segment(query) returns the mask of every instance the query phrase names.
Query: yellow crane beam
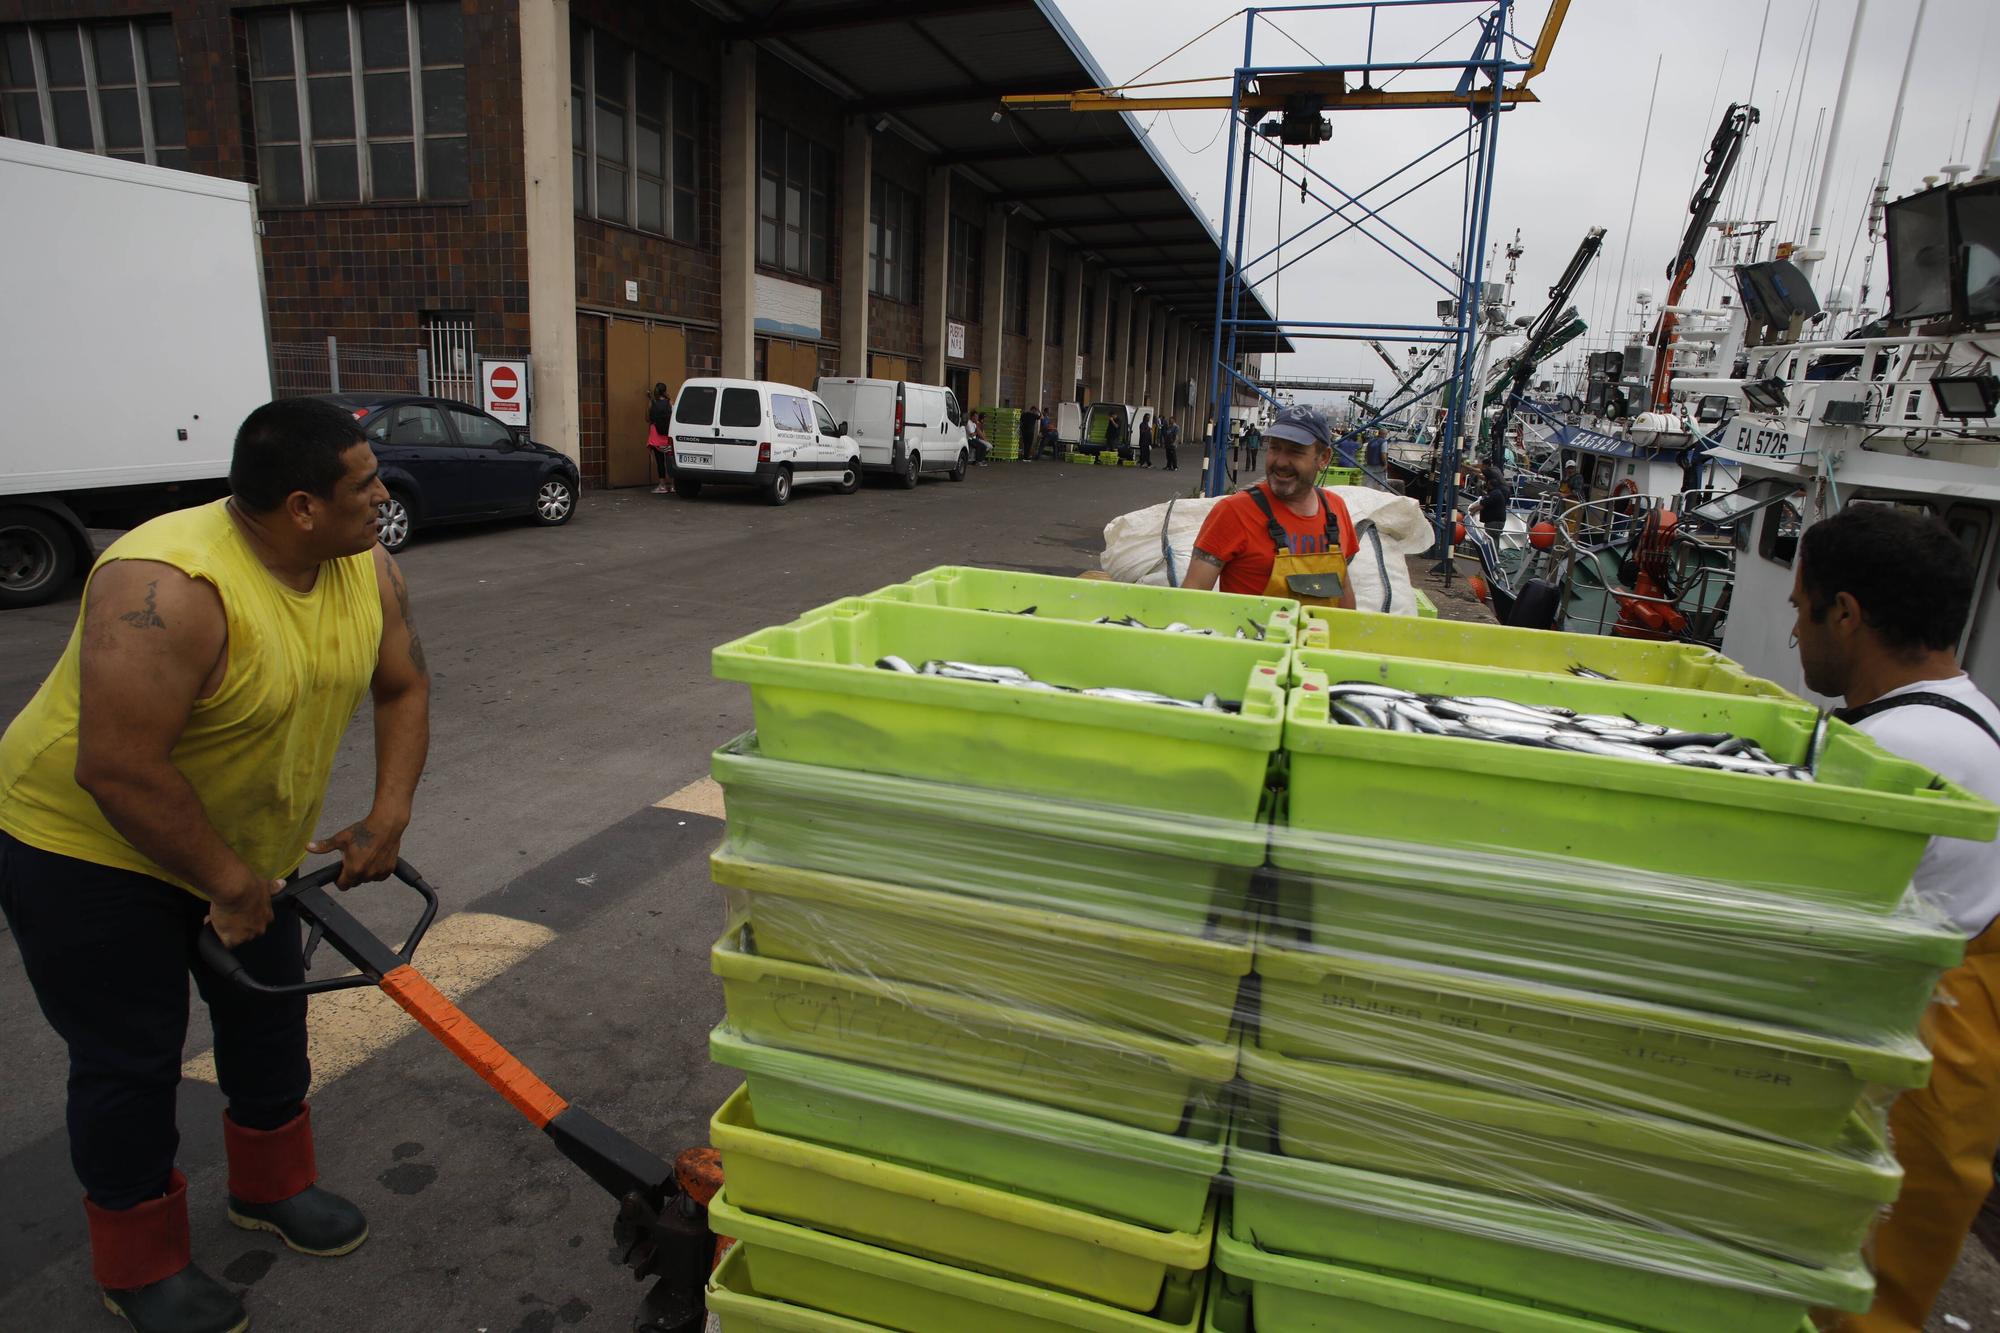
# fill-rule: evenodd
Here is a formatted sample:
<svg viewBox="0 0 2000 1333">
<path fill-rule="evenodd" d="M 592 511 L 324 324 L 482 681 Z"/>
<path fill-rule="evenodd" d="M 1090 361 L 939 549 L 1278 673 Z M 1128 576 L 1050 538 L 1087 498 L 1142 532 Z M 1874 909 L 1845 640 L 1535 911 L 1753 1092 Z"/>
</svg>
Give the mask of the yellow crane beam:
<svg viewBox="0 0 2000 1333">
<path fill-rule="evenodd" d="M 1229 110 L 1234 106 L 1253 111 L 1284 111 L 1288 97 L 1307 93 L 1324 98 L 1323 110 L 1463 108 L 1494 103 L 1492 89 L 1391 91 L 1367 86 L 1349 88 L 1342 73 L 1327 77 L 1292 75 L 1263 77 L 1238 102 L 1227 96 L 1175 94 L 1136 97 L 1114 88 L 1086 88 L 1067 93 L 1008 95 L 1001 98 L 1002 105 L 1015 110 L 1066 110 L 1074 112 Z M 1501 89 L 1498 99 L 1505 106 L 1539 101 L 1526 85 L 1545 69 L 1572 0 L 1552 0 L 1527 67 L 1516 87 Z"/>
</svg>

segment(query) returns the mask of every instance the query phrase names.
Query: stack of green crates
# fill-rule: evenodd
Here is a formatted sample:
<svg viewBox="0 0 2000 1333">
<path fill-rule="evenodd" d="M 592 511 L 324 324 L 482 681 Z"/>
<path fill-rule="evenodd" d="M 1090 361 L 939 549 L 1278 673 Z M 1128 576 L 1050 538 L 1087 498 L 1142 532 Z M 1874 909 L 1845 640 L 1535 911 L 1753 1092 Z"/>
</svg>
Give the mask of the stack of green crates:
<svg viewBox="0 0 2000 1333">
<path fill-rule="evenodd" d="M 1328 686 L 1358 680 L 1422 693 L 1485 696 L 1753 737 L 1778 760 L 1803 761 L 1819 720 L 1815 709 L 1706 649 L 1328 610 L 1271 600 L 946 566 L 717 648 L 715 674 L 751 685 L 757 730 L 714 755 L 729 831 L 711 866 L 730 921 L 710 956 L 728 1008 L 710 1053 L 745 1079 L 711 1124 L 728 1180 L 710 1219 L 738 1242 L 709 1284 L 725 1333 L 915 1333 L 964 1328 L 1016 1333 L 1416 1333 L 1801 1333 L 1807 1309 L 1865 1310 L 1873 1292 L 1859 1247 L 1900 1184 L 1881 1110 L 1928 1075 L 1917 1025 L 1964 942 L 1905 896 L 1929 836 L 1991 837 L 2000 811 L 1832 723 L 1811 783 L 1336 724 Z M 1241 700 L 1220 712 L 883 670 L 887 657 L 1014 666 L 1045 682 Z"/>
<path fill-rule="evenodd" d="M 1065 455 L 1065 461 L 1074 464 L 1095 466 L 1098 462 L 1097 454 L 1072 452 Z"/>
<path fill-rule="evenodd" d="M 1427 694 L 1490 697 L 1752 737 L 1781 762 L 1803 762 L 1818 719 L 1815 709 L 1702 648 L 1309 609 L 1286 716 L 1287 787 L 1273 842 L 1274 882 L 1255 941 L 1259 1004 L 1238 1066 L 1246 1095 L 1230 1130 L 1231 1204 L 1218 1228 L 1217 1280 L 1252 1306 L 1255 1328 L 1637 1328 L 1666 1333 L 1793 1333 L 1810 1307 L 1863 1311 L 1873 1295 L 1860 1246 L 1901 1179 L 1882 1137 L 1881 1107 L 1929 1074 L 1917 1027 L 1938 975 L 1963 955 L 1960 936 L 1905 900 L 1910 874 L 1930 835 L 1990 838 L 2000 812 L 1833 723 L 1812 783 L 1339 725 L 1329 713 L 1328 684 L 1357 680 Z M 1424 1285 L 1429 1313 L 1417 1324 L 1384 1320 L 1375 1302 L 1381 1276 Z"/>
<path fill-rule="evenodd" d="M 711 867 L 730 904 L 730 926 L 711 954 L 728 1010 L 710 1053 L 746 1079 L 710 1126 L 728 1179 L 710 1223 L 739 1242 L 711 1282 L 711 1307 L 728 1330 L 1163 1330 L 1198 1326 L 1215 1232 L 1211 1185 L 1223 1166 L 1240 994 L 1252 965 L 1250 886 L 1268 858 L 1270 757 L 1277 752 L 1298 609 L 1296 602 L 946 567 L 716 649 L 716 674 L 751 684 L 758 732 L 718 751 L 711 770 L 727 796 L 728 834 Z M 1235 713 L 902 674 L 875 665 L 886 656 L 1017 666 L 1044 682 L 1241 700 Z"/>
<path fill-rule="evenodd" d="M 997 461 L 1020 461 L 1021 455 L 1020 423 L 1022 414 L 1021 409 L 1004 407 L 984 407 L 979 409 L 984 422 L 986 435 L 991 444 L 990 459 Z"/>
</svg>

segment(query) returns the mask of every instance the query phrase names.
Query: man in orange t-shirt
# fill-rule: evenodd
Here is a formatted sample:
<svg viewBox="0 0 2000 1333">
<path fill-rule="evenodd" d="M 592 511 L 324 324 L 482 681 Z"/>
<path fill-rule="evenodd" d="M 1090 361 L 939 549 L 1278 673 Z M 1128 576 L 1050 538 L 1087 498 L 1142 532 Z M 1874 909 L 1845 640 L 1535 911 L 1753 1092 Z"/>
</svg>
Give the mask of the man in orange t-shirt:
<svg viewBox="0 0 2000 1333">
<path fill-rule="evenodd" d="M 1286 407 L 1262 434 L 1267 453 L 1266 480 L 1221 502 L 1211 510 L 1196 540 L 1183 587 L 1296 599 L 1307 604 L 1355 606 L 1346 566 L 1358 551 L 1358 535 L 1343 500 L 1313 484 L 1333 454 L 1332 431 L 1321 410 L 1308 406 Z"/>
</svg>

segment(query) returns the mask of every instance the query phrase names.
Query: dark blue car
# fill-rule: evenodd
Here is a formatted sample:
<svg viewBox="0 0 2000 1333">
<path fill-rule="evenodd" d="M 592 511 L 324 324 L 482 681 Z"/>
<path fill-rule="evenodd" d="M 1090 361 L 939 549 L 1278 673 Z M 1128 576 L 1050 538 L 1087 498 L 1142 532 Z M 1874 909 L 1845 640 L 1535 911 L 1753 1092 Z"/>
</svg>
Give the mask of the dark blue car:
<svg viewBox="0 0 2000 1333">
<path fill-rule="evenodd" d="M 580 474 L 574 461 L 550 447 L 521 438 L 497 419 L 463 402 L 423 396 L 340 393 L 321 397 L 353 413 L 373 447 L 391 500 L 381 507 L 380 543 L 392 552 L 402 549 L 418 527 L 524 515 L 543 527 L 566 524 L 575 513 Z"/>
</svg>

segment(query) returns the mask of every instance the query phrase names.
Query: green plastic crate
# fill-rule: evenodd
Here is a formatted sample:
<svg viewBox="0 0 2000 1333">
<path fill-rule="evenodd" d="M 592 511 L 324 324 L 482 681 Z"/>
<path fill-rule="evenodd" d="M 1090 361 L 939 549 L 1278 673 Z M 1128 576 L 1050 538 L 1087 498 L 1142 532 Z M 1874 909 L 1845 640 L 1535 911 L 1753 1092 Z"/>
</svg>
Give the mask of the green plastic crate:
<svg viewBox="0 0 2000 1333">
<path fill-rule="evenodd" d="M 893 865 L 897 881 L 913 887 L 984 897 L 1198 935 L 1217 923 L 1235 928 L 1242 923 L 1250 878 L 1266 859 L 1267 824 L 1162 819 L 1153 813 L 936 784 L 876 774 L 858 774 L 770 758 L 750 734 L 714 752 L 710 772 L 725 792 L 728 814 L 726 848 L 736 857 L 868 878 Z"/>
<path fill-rule="evenodd" d="M 1234 1242 L 1301 1258 L 1414 1274 L 1492 1293 L 1507 1302 L 1572 1308 L 1589 1317 L 1622 1322 L 1666 1333 L 1792 1333 L 1811 1307 L 1863 1312 L 1871 1302 L 1874 1281 L 1857 1258 L 1833 1269 L 1804 1267 L 1689 1234 L 1648 1229 L 1607 1218 L 1418 1180 L 1386 1176 L 1282 1156 L 1261 1117 L 1239 1112 L 1229 1149 Z"/>
<path fill-rule="evenodd" d="M 754 935 L 760 955 L 896 981 L 920 983 L 979 999 L 1061 1014 L 1190 1042 L 1222 1043 L 1230 1035 L 1240 983 L 1251 969 L 1252 947 L 1242 934 L 1197 936 L 807 870 L 766 865 L 717 852 L 711 859 L 711 876 L 738 904 Z"/>
<path fill-rule="evenodd" d="M 1301 948 L 1287 928 L 1268 922 L 1257 942 L 1260 1006 L 1257 1045 L 1268 1053 L 1382 1067 L 1513 1091 L 1544 1092 L 1579 1101 L 1611 1104 L 1793 1142 L 1826 1147 L 1839 1139 L 1858 1103 L 1874 1088 L 1915 1089 L 1929 1082 L 1930 1057 L 1914 1033 L 1865 1043 L 1642 1001 L 1475 973 Z"/>
<path fill-rule="evenodd" d="M 1065 461 L 1074 464 L 1095 466 L 1098 460 L 1096 455 L 1087 453 L 1070 453 L 1065 456 Z"/>
<path fill-rule="evenodd" d="M 711 951 L 711 968 L 722 980 L 730 1025 L 752 1041 L 879 1066 L 1069 1109 L 1158 1132 L 1172 1132 L 1181 1125 L 1186 1106 L 1198 1096 L 1210 1101 L 1235 1072 L 1236 1048 L 1224 1045 L 1192 1045 L 1039 1012 L 1008 1007 L 936 989 L 851 974 L 756 955 L 741 938 L 748 930 L 733 927 Z"/>
<path fill-rule="evenodd" d="M 1162 1232 L 984 1185 L 768 1132 L 759 1127 L 746 1088 L 739 1088 L 711 1118 L 711 1141 L 720 1153 L 732 1195 L 744 1209 L 943 1263 L 1044 1286 L 1135 1311 L 1148 1311 L 1158 1304 L 1169 1270 L 1189 1277 L 1207 1266 L 1212 1240 L 1212 1214 L 1199 1232 Z"/>
<path fill-rule="evenodd" d="M 1576 679 L 1570 668 L 1578 665 L 1612 677 L 1619 682 L 1797 702 L 1797 697 L 1771 681 L 1754 676 L 1716 650 L 1698 645 L 1508 627 L 1485 623 L 1436 620 L 1433 606 L 1429 623 L 1410 617 L 1328 607 L 1304 608 L 1300 646 L 1390 657 L 1424 659 Z"/>
<path fill-rule="evenodd" d="M 1280 920 L 1306 928 L 1314 945 L 1327 949 L 1505 976 L 1766 1021 L 1794 1028 L 1871 1039 L 1916 1032 L 1940 974 L 1962 961 L 1966 941 L 1957 930 L 1919 910 L 1883 915 L 1638 874 L 1552 879 L 1535 863 L 1483 859 L 1476 872 L 1462 863 L 1441 867 L 1433 855 L 1357 842 L 1315 846 L 1310 836 L 1278 840 L 1272 851 L 1282 876 Z"/>
<path fill-rule="evenodd" d="M 1333 487 L 1341 486 L 1358 487 L 1366 484 L 1364 471 L 1357 467 L 1329 466 L 1320 472 L 1317 482 L 1318 486 Z"/>
<path fill-rule="evenodd" d="M 1255 1333 L 1611 1333 L 1620 1327 L 1561 1309 L 1541 1308 L 1503 1300 L 1486 1291 L 1444 1285 L 1409 1276 L 1270 1253 L 1232 1239 L 1226 1230 L 1216 1238 L 1216 1269 L 1248 1288 Z"/>
<path fill-rule="evenodd" d="M 1128 629 L 850 598 L 713 650 L 715 676 L 750 683 L 759 742 L 773 758 L 1006 790 L 1042 793 L 1057 783 L 1105 803 L 1247 821 L 1256 816 L 1270 756 L 1279 746 L 1288 646 L 1190 636 L 1148 636 L 1141 651 Z M 1211 692 L 1242 703 L 1238 714 L 899 673 L 874 666 L 886 654 L 917 664 L 932 658 L 1014 666 L 1047 683 L 1073 687 L 1119 686 L 1199 699 Z"/>
<path fill-rule="evenodd" d="M 768 1300 L 846 1317 L 898 1333 L 1073 1333 L 1194 1333 L 1201 1313 L 1199 1276 L 1169 1281 L 1154 1311 L 1138 1313 L 1071 1295 L 941 1264 L 766 1218 L 734 1206 L 728 1186 L 710 1203 L 709 1224 L 716 1234 L 738 1239 L 738 1283 Z M 708 1295 L 714 1309 L 716 1285 L 712 1278 Z"/>
<path fill-rule="evenodd" d="M 1228 638 L 1238 632 L 1276 644 L 1292 643 L 1298 631 L 1301 607 L 1294 600 L 1000 570 L 944 566 L 868 594 L 868 599 L 1016 614 L 1032 607 L 1037 618 L 1084 621 L 1130 616 L 1157 630 L 1178 622 Z"/>
<path fill-rule="evenodd" d="M 1832 1149 L 1803 1148 L 1634 1113 L 1505 1095 L 1492 1091 L 1245 1050 L 1240 1057 L 1243 1079 L 1273 1095 L 1280 1148 L 1287 1156 L 1454 1184 L 1716 1237 L 1810 1266 L 1841 1267 L 1858 1251 L 1878 1211 L 1897 1197 L 1902 1173 L 1865 1117 L 1857 1113 L 1841 1143 Z"/>
<path fill-rule="evenodd" d="M 1931 835 L 1991 840 L 2000 809 L 1888 752 L 1845 723 L 1831 723 L 1816 783 L 1341 724 L 1329 720 L 1327 682 L 1364 680 L 1423 693 L 1486 696 L 1606 714 L 1630 713 L 1644 721 L 1700 732 L 1723 731 L 1751 737 L 1782 763 L 1803 761 L 1818 714 L 1809 705 L 1522 673 L 1438 662 L 1306 649 L 1298 652 L 1298 684 L 1291 696 L 1285 729 L 1292 827 L 1439 847 L 1562 857 L 1711 879 L 1888 911 L 1900 902 Z"/>
<path fill-rule="evenodd" d="M 1434 620 L 1439 618 L 1439 614 L 1436 605 L 1430 597 L 1421 589 L 1411 590 L 1417 606 L 1417 617 Z"/>
<path fill-rule="evenodd" d="M 1202 1103 L 1191 1104 L 1177 1133 L 1152 1132 L 1022 1100 L 752 1043 L 723 1025 L 710 1033 L 711 1060 L 743 1072 L 760 1124 L 774 1132 L 982 1183 L 1164 1231 L 1196 1232 L 1201 1225 L 1211 1181 L 1222 1169 L 1221 1110 Z"/>
<path fill-rule="evenodd" d="M 762 1295 L 750 1278 L 749 1246 L 739 1244 L 730 1247 L 708 1279 L 704 1302 L 719 1326 L 720 1333 L 881 1333 L 882 1325 L 809 1309 Z"/>
</svg>

